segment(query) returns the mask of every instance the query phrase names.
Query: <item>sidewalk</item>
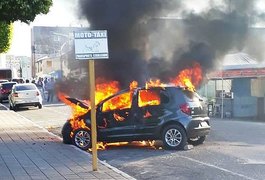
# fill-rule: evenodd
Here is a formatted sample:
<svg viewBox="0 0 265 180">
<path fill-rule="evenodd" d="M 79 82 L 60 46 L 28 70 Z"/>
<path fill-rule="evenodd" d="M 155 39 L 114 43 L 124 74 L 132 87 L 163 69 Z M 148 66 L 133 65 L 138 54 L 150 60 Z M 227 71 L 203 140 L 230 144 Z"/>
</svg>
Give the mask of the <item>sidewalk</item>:
<svg viewBox="0 0 265 180">
<path fill-rule="evenodd" d="M 109 165 L 98 160 L 98 171 L 92 171 L 92 155 L 81 150 L 71 145 L 67 145 L 63 144 L 61 139 L 42 128 L 37 126 L 32 122 L 12 111 L 0 109 L 0 180 L 8 180 L 14 179 L 19 180 L 36 179 L 40 180 L 49 179 L 53 180 L 70 179 L 115 179 L 119 180 L 124 179 L 135 179 L 128 175 Z"/>
</svg>

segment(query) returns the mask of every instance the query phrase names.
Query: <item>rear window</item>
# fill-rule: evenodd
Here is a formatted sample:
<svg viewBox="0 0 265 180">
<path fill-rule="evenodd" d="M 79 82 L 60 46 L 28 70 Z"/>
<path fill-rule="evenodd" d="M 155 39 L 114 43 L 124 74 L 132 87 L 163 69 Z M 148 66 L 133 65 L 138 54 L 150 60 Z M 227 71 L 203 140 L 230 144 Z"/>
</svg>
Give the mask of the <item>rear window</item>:
<svg viewBox="0 0 265 180">
<path fill-rule="evenodd" d="M 17 91 L 30 90 L 36 90 L 37 89 L 35 85 L 19 85 L 21 86 L 16 86 L 15 89 Z"/>
<path fill-rule="evenodd" d="M 192 101 L 197 102 L 202 101 L 202 98 L 195 92 L 190 91 L 186 90 L 183 90 L 184 95 L 185 93 L 186 98 L 188 101 Z"/>
<path fill-rule="evenodd" d="M 6 84 L 2 84 L 2 88 L 7 89 L 11 89 L 14 84 L 17 84 L 15 83 L 4 83 Z"/>
</svg>

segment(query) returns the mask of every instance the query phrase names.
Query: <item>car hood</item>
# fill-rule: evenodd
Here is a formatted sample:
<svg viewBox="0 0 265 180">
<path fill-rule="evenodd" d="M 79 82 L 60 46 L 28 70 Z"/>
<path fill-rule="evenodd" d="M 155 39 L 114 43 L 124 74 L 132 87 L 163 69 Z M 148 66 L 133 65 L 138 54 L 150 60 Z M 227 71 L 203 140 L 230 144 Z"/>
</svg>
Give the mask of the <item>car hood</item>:
<svg viewBox="0 0 265 180">
<path fill-rule="evenodd" d="M 89 105 L 85 102 L 82 100 L 81 100 L 74 98 L 70 97 L 66 97 L 67 100 L 76 105 L 78 105 L 83 108 L 88 109 L 89 107 Z"/>
</svg>

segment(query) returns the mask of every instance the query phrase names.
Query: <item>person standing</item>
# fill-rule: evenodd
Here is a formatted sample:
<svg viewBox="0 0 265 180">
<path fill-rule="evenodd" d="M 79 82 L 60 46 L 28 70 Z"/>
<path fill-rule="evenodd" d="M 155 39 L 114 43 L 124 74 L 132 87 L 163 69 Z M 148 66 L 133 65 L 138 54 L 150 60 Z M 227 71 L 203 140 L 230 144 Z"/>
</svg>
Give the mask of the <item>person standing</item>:
<svg viewBox="0 0 265 180">
<path fill-rule="evenodd" d="M 44 95 L 44 86 L 43 79 L 40 77 L 39 77 L 37 82 L 36 85 L 40 91 L 43 99 L 45 98 Z"/>
<path fill-rule="evenodd" d="M 53 102 L 54 93 L 55 89 L 55 82 L 54 77 L 50 77 L 52 78 L 47 82 L 46 86 L 48 93 L 47 102 Z"/>
</svg>

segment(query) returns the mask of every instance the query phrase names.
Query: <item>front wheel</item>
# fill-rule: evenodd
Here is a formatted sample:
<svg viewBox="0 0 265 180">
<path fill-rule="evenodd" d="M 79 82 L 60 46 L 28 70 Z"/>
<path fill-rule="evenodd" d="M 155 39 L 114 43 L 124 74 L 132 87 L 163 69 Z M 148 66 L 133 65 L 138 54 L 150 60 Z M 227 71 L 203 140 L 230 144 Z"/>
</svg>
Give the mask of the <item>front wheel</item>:
<svg viewBox="0 0 265 180">
<path fill-rule="evenodd" d="M 162 134 L 163 147 L 166 149 L 171 150 L 183 150 L 185 146 L 187 143 L 187 136 L 185 131 L 184 128 L 179 125 L 175 124 L 174 125 L 170 125 L 165 127 Z"/>
<path fill-rule="evenodd" d="M 89 130 L 82 128 L 75 130 L 73 137 L 72 136 L 72 140 L 73 144 L 79 148 L 86 151 L 87 150 L 90 148 L 91 148 L 92 144 L 91 133 Z"/>
<path fill-rule="evenodd" d="M 18 110 L 18 106 L 16 105 L 15 106 L 14 104 L 13 109 L 15 112 Z"/>
<path fill-rule="evenodd" d="M 194 146 L 198 145 L 203 144 L 204 140 L 205 142 L 206 136 L 200 136 L 198 137 L 189 139 L 188 142 L 190 144 L 194 145 Z"/>
</svg>

